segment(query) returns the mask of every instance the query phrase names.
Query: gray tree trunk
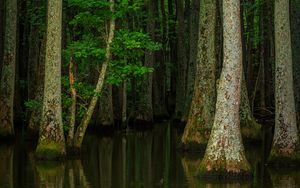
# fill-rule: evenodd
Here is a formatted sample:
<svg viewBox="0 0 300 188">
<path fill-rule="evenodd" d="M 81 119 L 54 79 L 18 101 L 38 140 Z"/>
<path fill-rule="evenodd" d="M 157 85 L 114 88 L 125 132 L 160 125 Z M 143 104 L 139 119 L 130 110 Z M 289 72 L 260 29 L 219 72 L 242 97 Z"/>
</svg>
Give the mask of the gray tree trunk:
<svg viewBox="0 0 300 188">
<path fill-rule="evenodd" d="M 194 90 L 194 94 L 190 111 L 187 124 L 185 128 L 184 133 L 181 140 L 182 144 L 189 149 L 194 149 L 190 147 L 198 145 L 206 145 L 209 138 L 210 133 L 213 122 L 214 114 L 215 110 L 216 94 L 216 48 L 215 34 L 216 32 L 216 0 L 200 0 L 200 10 L 199 35 L 197 63 L 197 69 Z"/>
<path fill-rule="evenodd" d="M 5 17 L 6 19 L 4 45 L 4 54 L 2 71 L 0 83 L 0 137 L 7 137 L 14 136 L 14 123 L 13 119 L 14 109 L 13 111 L 14 103 L 15 79 L 16 55 L 16 48 L 17 26 L 17 0 L 10 0 L 6 2 L 6 13 Z"/>
<path fill-rule="evenodd" d="M 241 137 L 239 112 L 241 93 L 242 67 L 242 44 L 241 35 L 240 12 L 240 0 L 227 0 L 223 2 L 223 30 L 224 44 L 223 42 L 224 57 L 223 68 L 218 86 L 217 95 L 216 111 L 213 126 L 208 144 L 206 150 L 204 158 L 201 163 L 199 171 L 200 175 L 223 176 L 226 178 L 230 178 L 230 176 L 251 176 L 250 166 L 245 156 L 244 148 Z"/>
<path fill-rule="evenodd" d="M 62 0 L 48 0 L 47 30 L 46 51 L 45 66 L 44 94 L 43 97 L 43 107 L 41 123 L 39 134 L 39 138 L 38 143 L 36 150 L 36 157 L 40 159 L 46 159 L 51 160 L 60 158 L 64 158 L 66 153 L 65 146 L 65 140 L 63 130 L 62 116 L 61 95 L 61 43 L 62 31 L 61 33 L 62 25 Z"/>
<path fill-rule="evenodd" d="M 281 162 L 282 157 L 290 160 L 297 159 L 300 161 L 299 148 L 298 149 L 299 143 L 298 133 L 296 121 L 295 105 L 293 83 L 292 55 L 291 42 L 289 10 L 289 0 L 276 0 L 275 3 L 274 15 L 275 35 L 275 128 L 272 147 L 269 159 L 270 162 Z"/>
</svg>

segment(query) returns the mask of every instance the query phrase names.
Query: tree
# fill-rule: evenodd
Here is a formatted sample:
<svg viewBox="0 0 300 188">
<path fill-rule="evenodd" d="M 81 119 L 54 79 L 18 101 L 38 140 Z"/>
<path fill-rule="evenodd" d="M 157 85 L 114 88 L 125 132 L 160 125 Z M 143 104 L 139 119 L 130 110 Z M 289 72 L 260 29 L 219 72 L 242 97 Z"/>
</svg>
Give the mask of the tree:
<svg viewBox="0 0 300 188">
<path fill-rule="evenodd" d="M 3 64 L 0 83 L 0 137 L 7 137 L 14 136 L 14 123 L 13 119 L 14 109 L 13 111 L 14 103 L 15 72 L 16 62 L 16 48 L 17 26 L 17 0 L 6 1 L 5 29 L 4 40 L 4 53 Z"/>
<path fill-rule="evenodd" d="M 187 124 L 184 131 L 181 141 L 186 147 L 192 147 L 196 145 L 202 144 L 206 145 L 209 138 L 210 133 L 213 122 L 214 114 L 215 110 L 216 90 L 215 92 L 216 84 L 216 43 L 215 39 L 216 19 L 216 1 L 206 0 L 201 0 L 200 2 L 201 6 L 200 7 L 199 38 L 198 47 L 197 66 L 197 70 L 194 89 L 194 94 Z"/>
<path fill-rule="evenodd" d="M 105 81 L 106 72 L 107 70 L 108 64 L 112 57 L 111 50 L 111 45 L 114 37 L 115 27 L 115 17 L 112 15 L 110 19 L 109 26 L 109 30 L 106 47 L 105 60 L 101 67 L 101 68 L 95 90 L 86 112 L 85 113 L 82 119 L 80 124 L 77 128 L 75 134 L 73 144 L 73 149 L 78 151 L 82 148 L 81 147 L 85 133 L 92 115 L 95 107 L 98 100 L 99 93 L 101 92 Z M 113 14 L 114 12 L 115 0 L 110 0 L 110 10 Z"/>
<path fill-rule="evenodd" d="M 215 116 L 213 126 L 208 144 L 205 153 L 204 158 L 200 165 L 199 174 L 203 176 L 210 175 L 218 177 L 223 176 L 226 178 L 241 176 L 251 176 L 250 166 L 245 156 L 244 147 L 242 141 L 240 127 L 240 118 L 239 113 L 241 89 L 242 71 L 242 49 L 240 15 L 240 0 L 227 0 L 223 2 L 223 45 L 224 55 L 223 66 L 218 86 L 216 108 Z"/>
<path fill-rule="evenodd" d="M 61 34 L 62 26 L 62 0 L 49 0 L 48 3 L 47 26 L 46 54 L 45 61 L 45 77 L 44 84 L 43 107 L 41 123 L 39 134 L 39 138 L 38 143 L 36 150 L 36 157 L 40 159 L 46 159 L 53 160 L 57 159 L 62 158 L 66 155 L 65 146 L 65 140 L 63 130 L 62 116 L 61 95 L 61 44 L 62 32 Z"/>
<path fill-rule="evenodd" d="M 289 8 L 289 0 L 276 0 L 275 3 L 274 15 L 275 33 L 275 127 L 272 147 L 271 152 L 269 158 L 270 163 L 276 162 L 280 162 L 283 158 L 285 159 L 284 164 L 289 160 L 296 160 L 300 161 L 299 144 L 298 132 L 297 127 L 296 120 L 295 103 L 293 85 L 293 79 L 291 37 L 290 27 Z"/>
</svg>

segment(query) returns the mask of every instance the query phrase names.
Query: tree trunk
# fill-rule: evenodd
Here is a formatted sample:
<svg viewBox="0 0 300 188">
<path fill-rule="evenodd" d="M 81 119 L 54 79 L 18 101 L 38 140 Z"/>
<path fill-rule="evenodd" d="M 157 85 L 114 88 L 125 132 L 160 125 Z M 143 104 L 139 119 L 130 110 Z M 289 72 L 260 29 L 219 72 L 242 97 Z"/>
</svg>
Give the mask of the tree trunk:
<svg viewBox="0 0 300 188">
<path fill-rule="evenodd" d="M 275 162 L 284 163 L 288 162 L 288 160 L 296 160 L 300 161 L 299 148 L 297 148 L 299 145 L 299 141 L 296 120 L 295 105 L 293 83 L 292 54 L 291 43 L 289 11 L 289 0 L 276 0 L 275 3 L 274 15 L 275 33 L 275 80 L 275 128 L 272 147 L 269 159 L 271 163 Z M 284 157 L 287 161 L 281 161 Z"/>
<path fill-rule="evenodd" d="M 198 44 L 199 30 L 199 16 L 200 0 L 192 0 L 191 3 L 191 7 L 189 19 L 189 57 L 188 61 L 187 80 L 186 98 L 185 107 L 185 114 L 183 119 L 187 119 L 190 111 L 194 91 L 194 87 L 196 71 L 197 54 L 198 50 L 197 46 Z"/>
<path fill-rule="evenodd" d="M 175 118 L 180 120 L 184 113 L 185 101 L 186 80 L 187 68 L 186 52 L 185 35 L 185 30 L 184 9 L 184 0 L 177 0 L 177 16 L 178 20 L 177 33 L 177 40 L 178 38 L 177 45 L 177 56 L 176 77 L 176 91 L 175 112 Z"/>
<path fill-rule="evenodd" d="M 42 122 L 40 127 L 38 144 L 36 150 L 36 157 L 40 159 L 53 160 L 57 159 L 64 158 L 66 153 L 65 148 L 65 140 L 63 130 L 62 116 L 61 95 L 61 40 L 62 32 L 61 34 L 62 20 L 62 0 L 49 0 L 48 3 L 47 28 L 46 54 L 45 65 L 44 95 L 43 100 Z"/>
<path fill-rule="evenodd" d="M 107 83 L 105 83 L 99 100 L 99 106 L 98 117 L 97 126 L 101 125 L 104 126 L 112 126 L 114 123 L 113 105 L 112 100 L 112 86 Z"/>
<path fill-rule="evenodd" d="M 115 28 L 115 19 L 113 15 L 110 20 L 108 37 L 106 49 L 105 60 L 103 64 L 102 65 L 96 87 L 94 91 L 95 93 L 90 102 L 87 110 L 84 115 L 82 120 L 75 133 L 73 146 L 75 150 L 80 150 L 81 148 L 84 136 L 89 123 L 95 107 L 98 100 L 98 96 L 101 92 L 104 84 L 104 81 L 108 64 L 111 59 L 112 54 L 111 53 L 111 44 L 114 36 Z M 115 0 L 110 0 L 110 10 L 113 14 L 114 12 L 114 8 Z"/>
<path fill-rule="evenodd" d="M 200 175 L 205 176 L 222 177 L 227 178 L 241 176 L 251 176 L 250 166 L 245 156 L 244 147 L 242 141 L 240 129 L 240 121 L 239 112 L 241 93 L 242 67 L 242 48 L 241 35 L 240 12 L 240 0 L 227 0 L 223 2 L 223 20 L 224 56 L 223 68 L 218 86 L 217 95 L 216 112 L 213 126 L 209 141 L 206 150 L 204 158 L 201 163 L 199 170 Z"/>
<path fill-rule="evenodd" d="M 3 60 L 4 46 L 4 39 L 5 23 L 5 0 L 0 0 L 0 78 L 1 76 L 2 68 L 3 64 Z"/>
<path fill-rule="evenodd" d="M 32 111 L 29 119 L 29 123 L 27 129 L 30 135 L 34 137 L 34 136 L 38 136 L 39 130 L 41 124 L 42 110 L 43 97 L 44 91 L 44 87 L 45 69 L 45 65 L 46 45 L 46 36 L 45 34 L 44 38 L 41 43 L 39 54 L 39 59 L 37 77 L 37 83 L 35 91 L 34 99 L 37 103 L 38 104 L 42 104 Z"/>
<path fill-rule="evenodd" d="M 36 168 L 36 170 L 39 176 L 40 187 L 48 187 L 63 188 L 64 186 L 65 164 L 59 162 L 45 163 L 40 162 L 42 163 L 37 163 Z"/>
<path fill-rule="evenodd" d="M 153 92 L 153 73 L 148 73 L 150 74 L 145 75 L 140 86 L 141 86 L 141 92 L 139 95 L 137 111 L 137 114 L 135 118 L 137 121 L 146 122 L 152 122 L 153 120 L 153 104 L 152 106 Z M 155 16 L 156 10 L 155 3 L 157 3 L 153 0 L 149 0 L 148 3 L 148 9 L 147 28 L 147 32 L 152 40 L 155 40 Z M 152 68 L 154 65 L 155 57 L 155 53 L 151 51 L 146 51 L 145 54 L 145 61 L 144 66 L 147 67 Z"/>
<path fill-rule="evenodd" d="M 13 116 L 14 112 L 13 108 L 14 106 L 14 96 L 15 78 L 16 56 L 16 46 L 17 24 L 17 0 L 6 1 L 6 17 L 5 15 L 6 21 L 5 31 L 4 48 L 4 55 L 2 71 L 0 83 L 0 137 L 7 137 L 14 136 L 14 120 Z"/>
<path fill-rule="evenodd" d="M 292 44 L 293 64 L 293 69 L 294 83 L 295 89 L 294 87 L 295 92 L 296 112 L 298 112 L 297 116 L 298 118 L 298 125 L 300 122 L 300 73 L 299 75 L 300 69 L 300 20 L 300 1 L 296 0 L 291 0 L 291 30 Z"/>
<path fill-rule="evenodd" d="M 199 38 L 197 64 L 197 70 L 195 82 L 194 96 L 193 97 L 192 104 L 187 124 L 185 128 L 184 133 L 181 140 L 187 149 L 194 149 L 189 147 L 200 145 L 206 145 L 209 138 L 211 128 L 213 124 L 214 112 L 215 112 L 216 90 L 216 43 L 215 39 L 216 19 L 216 1 L 208 0 L 201 0 L 200 3 L 201 4 L 200 9 Z"/>
</svg>

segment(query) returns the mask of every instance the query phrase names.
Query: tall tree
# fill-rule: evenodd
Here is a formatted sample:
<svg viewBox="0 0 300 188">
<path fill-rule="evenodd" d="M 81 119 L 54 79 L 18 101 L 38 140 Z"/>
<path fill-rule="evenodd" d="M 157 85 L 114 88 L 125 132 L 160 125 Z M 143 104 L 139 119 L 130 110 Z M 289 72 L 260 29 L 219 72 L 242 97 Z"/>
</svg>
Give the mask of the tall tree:
<svg viewBox="0 0 300 188">
<path fill-rule="evenodd" d="M 41 123 L 39 134 L 39 138 L 38 143 L 36 150 L 36 157 L 42 159 L 50 159 L 50 160 L 64 157 L 66 153 L 65 146 L 65 140 L 63 130 L 62 116 L 61 95 L 61 50 L 62 28 L 62 0 L 48 0 L 47 29 L 46 51 L 45 64 L 45 77 L 44 84 L 43 107 Z"/>
<path fill-rule="evenodd" d="M 295 92 L 296 112 L 298 112 L 298 124 L 300 121 L 300 73 L 299 75 L 300 69 L 300 33 L 300 1 L 296 0 L 291 0 L 291 30 L 292 44 L 293 64 L 293 73 L 294 78 Z"/>
<path fill-rule="evenodd" d="M 206 175 L 230 177 L 231 175 L 238 176 L 251 176 L 250 166 L 245 156 L 244 147 L 242 141 L 240 127 L 240 119 L 239 112 L 241 91 L 242 69 L 242 47 L 241 32 L 240 9 L 240 0 L 223 0 L 223 45 L 224 55 L 223 66 L 218 86 L 215 118 L 209 141 L 205 153 L 204 158 L 201 163 L 199 171 L 200 175 Z"/>
<path fill-rule="evenodd" d="M 216 47 L 215 35 L 216 25 L 216 0 L 200 0 L 200 11 L 199 34 L 198 50 L 197 63 L 197 70 L 194 89 L 194 94 L 187 124 L 185 128 L 184 133 L 181 140 L 185 146 L 189 147 L 195 144 L 207 144 L 213 122 L 214 115 L 215 109 L 216 91 L 216 83 Z"/>
<path fill-rule="evenodd" d="M 11 1 L 6 1 L 5 8 L 6 6 L 5 25 L 4 54 L 2 71 L 0 83 L 0 137 L 8 137 L 14 135 L 14 123 L 13 119 L 14 109 L 13 111 L 14 103 L 15 72 L 16 62 L 16 47 L 17 25 L 17 0 L 9 0 Z"/>
<path fill-rule="evenodd" d="M 292 55 L 291 42 L 290 19 L 290 13 L 289 0 L 276 0 L 275 3 L 274 15 L 275 35 L 275 128 L 272 147 L 269 159 L 271 163 L 272 162 L 280 162 L 281 158 L 292 159 L 298 159 L 300 162 L 300 154 L 298 149 L 299 141 L 296 120 L 295 105 L 293 83 Z"/>
<path fill-rule="evenodd" d="M 186 82 L 187 61 L 186 53 L 185 34 L 185 27 L 184 6 L 184 0 L 177 0 L 177 17 L 178 21 L 177 32 L 177 56 L 176 77 L 176 94 L 175 111 L 175 115 L 177 119 L 180 119 L 183 115 L 184 113 L 186 97 L 185 98 Z"/>
<path fill-rule="evenodd" d="M 88 108 L 83 117 L 80 124 L 77 128 L 74 137 L 73 145 L 73 149 L 78 150 L 80 150 L 82 145 L 83 139 L 87 128 L 91 118 L 94 111 L 94 109 L 98 100 L 98 94 L 102 91 L 105 80 L 108 64 L 112 57 L 111 50 L 111 45 L 114 37 L 115 29 L 115 19 L 114 15 L 112 15 L 111 16 L 109 24 L 109 27 L 106 45 L 105 61 L 102 64 L 98 79 L 95 90 L 94 89 L 95 94 L 93 95 L 88 107 Z M 112 14 L 114 14 L 115 10 L 115 0 L 110 0 L 110 10 Z"/>
</svg>

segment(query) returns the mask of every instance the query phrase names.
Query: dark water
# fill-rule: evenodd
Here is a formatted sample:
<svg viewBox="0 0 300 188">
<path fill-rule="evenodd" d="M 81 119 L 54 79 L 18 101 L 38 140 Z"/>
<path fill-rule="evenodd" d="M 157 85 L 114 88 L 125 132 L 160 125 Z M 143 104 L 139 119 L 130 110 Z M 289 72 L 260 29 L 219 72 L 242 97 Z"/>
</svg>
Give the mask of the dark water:
<svg viewBox="0 0 300 188">
<path fill-rule="evenodd" d="M 112 137 L 98 137 L 95 135 L 88 135 L 85 140 L 84 150 L 81 160 L 69 160 L 59 163 L 39 162 L 35 161 L 33 156 L 34 148 L 30 142 L 20 139 L 13 145 L 6 145 L 0 144 L 0 188 L 25 187 L 32 188 L 36 187 L 59 188 L 64 187 L 77 188 L 108 188 L 112 187 L 116 188 L 135 187 L 139 188 L 166 187 L 212 188 L 215 187 L 225 188 L 271 187 L 279 187 L 293 188 L 300 187 L 300 170 L 283 170 L 284 168 L 275 170 L 269 169 L 263 165 L 264 152 L 261 143 L 254 146 L 246 146 L 246 151 L 247 157 L 252 165 L 255 176 L 252 181 L 242 182 L 216 182 L 202 180 L 195 177 L 195 172 L 203 156 L 201 153 L 185 154 L 176 151 L 176 141 L 179 137 L 179 133 L 166 124 L 158 124 L 153 130 L 145 132 L 140 132 L 130 131 L 126 134 L 122 133 L 117 133 Z"/>
</svg>

